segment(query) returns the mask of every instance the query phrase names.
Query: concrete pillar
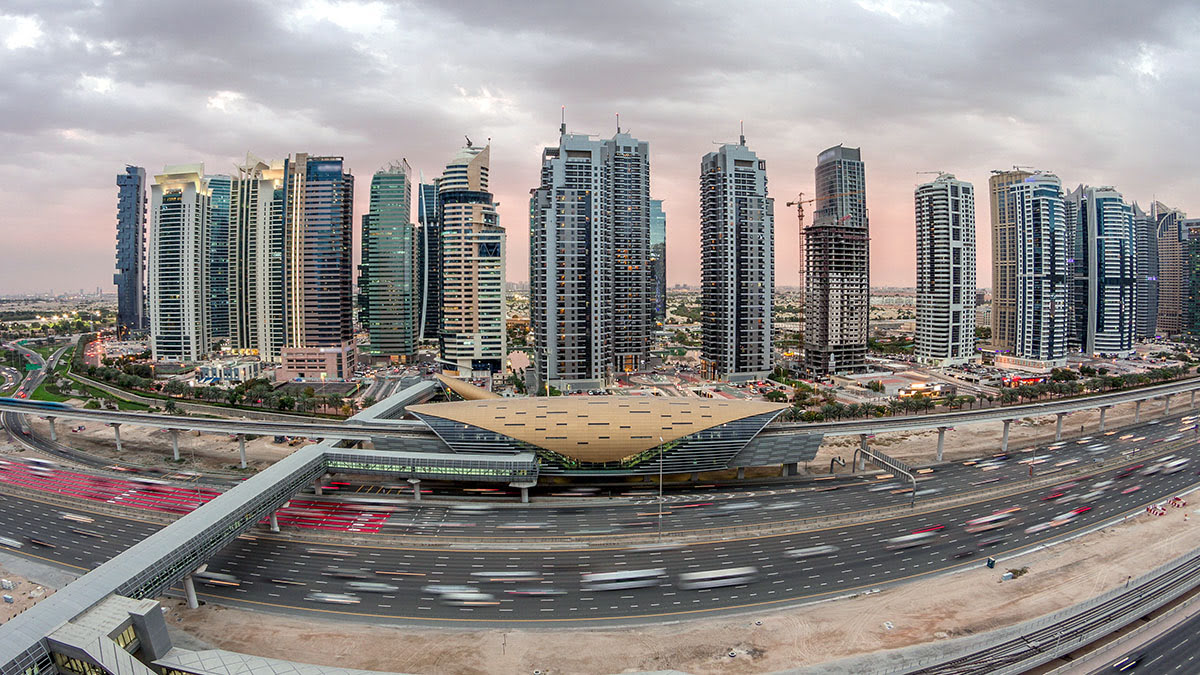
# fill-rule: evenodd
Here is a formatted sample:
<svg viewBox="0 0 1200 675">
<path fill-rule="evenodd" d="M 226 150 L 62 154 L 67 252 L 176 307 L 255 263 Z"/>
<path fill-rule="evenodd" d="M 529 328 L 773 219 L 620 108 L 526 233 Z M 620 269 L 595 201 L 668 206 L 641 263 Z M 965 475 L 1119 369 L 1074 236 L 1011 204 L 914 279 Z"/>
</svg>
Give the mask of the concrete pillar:
<svg viewBox="0 0 1200 675">
<path fill-rule="evenodd" d="M 1135 403 L 1135 409 L 1134 424 L 1138 424 L 1140 421 L 1140 411 L 1142 404 L 1142 400 L 1136 400 Z"/>
<path fill-rule="evenodd" d="M 944 440 L 947 427 L 938 427 L 938 439 L 937 446 L 936 461 L 940 462 L 943 460 Z"/>
<path fill-rule="evenodd" d="M 56 423 L 56 417 L 50 416 L 46 418 L 49 424 L 50 434 L 50 440 L 53 442 L 57 442 Z"/>
<path fill-rule="evenodd" d="M 420 479 L 411 478 L 406 480 L 413 486 L 414 492 L 414 501 L 421 502 Z"/>
<path fill-rule="evenodd" d="M 121 439 L 119 431 L 120 425 L 119 423 L 112 423 L 111 425 L 115 432 L 116 448 L 117 452 L 120 453 L 122 452 L 122 446 Z"/>
<path fill-rule="evenodd" d="M 184 576 L 183 583 L 186 596 L 187 607 L 190 609 L 198 609 L 198 602 L 192 576 L 189 574 Z"/>
<path fill-rule="evenodd" d="M 693 482 L 698 482 L 700 477 L 700 473 L 698 472 L 693 472 L 690 477 L 690 481 Z"/>
<path fill-rule="evenodd" d="M 172 441 L 173 457 L 174 461 L 178 462 L 180 459 L 178 435 L 178 430 L 171 429 L 170 433 Z"/>
<path fill-rule="evenodd" d="M 781 464 L 781 468 L 780 477 L 786 477 L 788 474 L 788 466 L 786 463 L 782 463 L 784 464 Z"/>
<path fill-rule="evenodd" d="M 319 496 L 323 496 L 323 485 L 326 475 L 324 474 L 318 478 L 314 485 L 314 491 L 315 495 Z"/>
<path fill-rule="evenodd" d="M 1057 413 L 1056 416 L 1057 418 L 1056 423 L 1055 442 L 1061 441 L 1063 424 L 1063 420 L 1065 416 L 1065 413 Z"/>
<path fill-rule="evenodd" d="M 1099 432 L 1101 433 L 1105 432 L 1106 420 L 1106 412 L 1109 406 L 1102 406 L 1099 410 Z"/>
<path fill-rule="evenodd" d="M 240 468 L 244 469 L 247 468 L 246 457 L 246 441 L 245 434 L 238 434 L 239 450 Z"/>
<path fill-rule="evenodd" d="M 745 478 L 745 467 L 738 467 L 737 472 L 737 480 L 741 480 Z"/>
<path fill-rule="evenodd" d="M 529 504 L 529 487 L 520 487 L 521 495 L 521 503 L 525 504 Z"/>
<path fill-rule="evenodd" d="M 276 532 L 276 533 L 280 531 L 278 522 L 277 517 L 277 512 L 272 512 L 269 519 L 270 529 L 271 532 Z"/>
<path fill-rule="evenodd" d="M 1009 437 L 1010 425 L 1013 420 L 1009 419 L 1005 419 L 1003 422 L 1003 430 L 1001 452 L 1007 454 Z"/>
<path fill-rule="evenodd" d="M 1190 393 L 1190 407 L 1194 410 L 1196 407 L 1196 391 L 1192 390 Z"/>
<path fill-rule="evenodd" d="M 868 449 L 867 436 L 866 434 L 860 434 L 860 452 L 857 470 L 860 471 L 865 471 L 865 453 Z"/>
<path fill-rule="evenodd" d="M 1163 415 L 1165 416 L 1169 415 L 1170 409 L 1170 395 L 1164 397 L 1164 411 Z"/>
</svg>

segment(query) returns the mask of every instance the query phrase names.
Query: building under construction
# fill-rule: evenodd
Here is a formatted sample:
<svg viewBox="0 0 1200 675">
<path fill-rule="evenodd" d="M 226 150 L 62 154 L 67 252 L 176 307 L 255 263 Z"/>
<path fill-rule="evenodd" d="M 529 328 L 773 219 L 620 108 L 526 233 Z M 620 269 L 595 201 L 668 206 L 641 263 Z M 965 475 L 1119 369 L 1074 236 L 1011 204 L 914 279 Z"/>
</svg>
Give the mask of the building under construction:
<svg viewBox="0 0 1200 675">
<path fill-rule="evenodd" d="M 805 322 L 804 339 L 804 370 L 815 375 L 863 371 L 866 366 L 869 301 L 869 233 L 866 203 L 864 168 L 859 148 L 847 148 L 839 145 L 820 153 L 815 173 L 816 182 L 815 209 L 812 224 L 804 230 Z"/>
</svg>

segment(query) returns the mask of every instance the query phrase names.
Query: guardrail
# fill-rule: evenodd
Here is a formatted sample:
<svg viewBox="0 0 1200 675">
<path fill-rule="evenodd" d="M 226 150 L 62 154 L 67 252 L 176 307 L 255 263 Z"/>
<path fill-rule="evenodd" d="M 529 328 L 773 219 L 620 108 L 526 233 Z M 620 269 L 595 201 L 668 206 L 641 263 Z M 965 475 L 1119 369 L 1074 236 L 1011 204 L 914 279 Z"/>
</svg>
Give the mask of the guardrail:
<svg viewBox="0 0 1200 675">
<path fill-rule="evenodd" d="M 1162 614 L 1138 626 L 1135 630 L 1112 641 L 1106 642 L 1095 650 L 1089 651 L 1067 663 L 1043 674 L 1044 675 L 1055 675 L 1079 668 L 1080 662 L 1091 657 L 1101 650 L 1111 650 L 1141 636 L 1148 630 L 1171 618 L 1191 605 L 1198 599 L 1194 596 L 1171 608 Z M 1086 648 L 1089 645 L 1081 645 Z"/>
</svg>

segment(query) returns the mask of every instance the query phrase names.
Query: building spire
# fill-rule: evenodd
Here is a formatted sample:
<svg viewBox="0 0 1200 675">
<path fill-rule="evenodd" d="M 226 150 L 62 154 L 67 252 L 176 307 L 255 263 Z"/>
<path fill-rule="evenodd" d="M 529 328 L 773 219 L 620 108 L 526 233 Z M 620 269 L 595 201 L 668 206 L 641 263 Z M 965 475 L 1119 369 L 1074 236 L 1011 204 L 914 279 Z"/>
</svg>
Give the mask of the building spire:
<svg viewBox="0 0 1200 675">
<path fill-rule="evenodd" d="M 561 108 L 561 117 L 560 134 L 565 136 L 566 132 L 565 111 L 565 104 Z"/>
<path fill-rule="evenodd" d="M 617 134 L 621 134 L 620 120 L 620 116 L 619 112 L 615 113 L 616 117 L 616 130 Z"/>
<path fill-rule="evenodd" d="M 744 120 L 740 120 L 739 123 L 740 132 L 739 139 L 739 144 L 744 147 L 746 144 L 744 132 Z"/>
</svg>

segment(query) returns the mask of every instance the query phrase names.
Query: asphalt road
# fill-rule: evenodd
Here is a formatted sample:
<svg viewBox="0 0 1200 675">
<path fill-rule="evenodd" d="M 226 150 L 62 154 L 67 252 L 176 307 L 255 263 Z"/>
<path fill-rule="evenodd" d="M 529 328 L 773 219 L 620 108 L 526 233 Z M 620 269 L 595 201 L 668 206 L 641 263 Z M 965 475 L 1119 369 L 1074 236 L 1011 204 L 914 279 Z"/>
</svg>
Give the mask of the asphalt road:
<svg viewBox="0 0 1200 675">
<path fill-rule="evenodd" d="M 1198 614 L 1146 645 L 1129 651 L 1119 659 L 1115 659 L 1097 672 L 1121 672 L 1119 668 L 1130 665 L 1124 672 L 1143 674 L 1174 674 L 1187 675 L 1200 672 L 1200 614 Z"/>
<path fill-rule="evenodd" d="M 739 538 L 658 550 L 606 547 L 483 550 L 463 547 L 383 547 L 301 543 L 258 534 L 238 540 L 211 559 L 208 571 L 234 575 L 239 585 L 197 584 L 202 600 L 303 614 L 318 613 L 364 620 L 411 623 L 496 625 L 523 622 L 602 625 L 654 622 L 764 608 L 874 588 L 969 565 L 981 565 L 988 555 L 1001 555 L 1095 526 L 1100 522 L 1141 509 L 1147 502 L 1175 495 L 1197 482 L 1195 461 L 1177 473 L 1115 479 L 1116 470 L 1061 490 L 1074 497 L 1093 491 L 1102 480 L 1115 481 L 1096 501 L 1043 500 L 1044 490 L 929 513 L 799 534 Z M 88 513 L 85 503 L 73 512 L 91 522 L 63 518 L 61 507 L 9 495 L 0 514 L 0 535 L 26 540 L 17 553 L 87 570 L 157 527 L 131 519 Z M 612 591 L 585 590 L 580 582 L 583 573 L 665 569 L 660 586 Z M 682 587 L 680 574 L 754 566 L 753 578 L 734 586 L 693 591 Z M 465 585 L 491 596 L 472 606 L 452 606 L 422 588 L 430 584 Z M 965 531 L 965 521 L 1016 508 L 1001 528 L 974 534 Z M 912 548 L 888 550 L 888 539 L 927 529 L 927 537 Z M 808 557 L 790 557 L 786 551 L 833 545 L 838 550 Z M 393 585 L 378 592 L 355 591 L 348 585 L 359 581 Z M 342 604 L 314 601 L 311 593 L 332 593 Z M 30 537 L 52 544 L 54 548 L 27 543 Z M 1092 508 L 1068 519 L 1072 508 Z M 1194 445 L 1185 454 L 1196 455 Z"/>
</svg>

